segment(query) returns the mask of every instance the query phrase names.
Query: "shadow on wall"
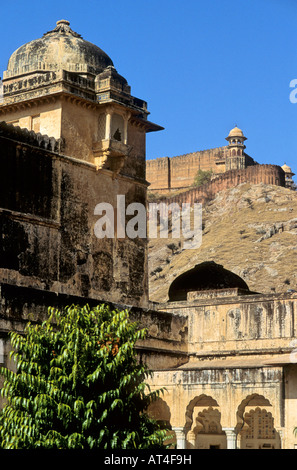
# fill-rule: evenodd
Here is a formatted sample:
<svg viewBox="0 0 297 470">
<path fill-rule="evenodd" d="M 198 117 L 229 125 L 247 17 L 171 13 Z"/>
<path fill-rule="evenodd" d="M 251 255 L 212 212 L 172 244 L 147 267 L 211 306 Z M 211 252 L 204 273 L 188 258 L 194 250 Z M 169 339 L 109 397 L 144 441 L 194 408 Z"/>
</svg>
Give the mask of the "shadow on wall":
<svg viewBox="0 0 297 470">
<path fill-rule="evenodd" d="M 186 301 L 189 292 L 198 291 L 217 290 L 235 288 L 241 289 L 244 293 L 248 293 L 249 289 L 244 280 L 237 275 L 228 270 L 224 269 L 223 266 L 218 264 L 213 261 L 207 261 L 195 266 L 195 267 L 177 277 L 170 286 L 169 291 L 169 302 L 180 301 Z"/>
</svg>

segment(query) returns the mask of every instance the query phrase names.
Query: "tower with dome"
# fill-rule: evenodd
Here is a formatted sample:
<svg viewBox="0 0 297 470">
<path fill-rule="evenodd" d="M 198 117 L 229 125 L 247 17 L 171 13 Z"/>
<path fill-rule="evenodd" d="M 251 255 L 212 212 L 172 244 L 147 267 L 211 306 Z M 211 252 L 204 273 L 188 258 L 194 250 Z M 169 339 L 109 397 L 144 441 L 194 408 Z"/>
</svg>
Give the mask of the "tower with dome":
<svg viewBox="0 0 297 470">
<path fill-rule="evenodd" d="M 19 47 L 11 56 L 3 76 L 3 103 L 0 109 L 0 120 L 39 133 L 64 140 L 63 153 L 70 156 L 95 164 L 98 169 L 108 169 L 116 174 L 122 169 L 127 174 L 145 179 L 145 133 L 163 129 L 148 120 L 147 102 L 131 96 L 131 89 L 126 79 L 117 72 L 110 57 L 97 46 L 89 42 L 71 29 L 69 21 L 60 19 L 54 29 L 47 32 L 41 37 Z"/>
<path fill-rule="evenodd" d="M 9 283 L 17 269 L 23 287 L 43 288 L 60 294 L 84 296 L 139 305 L 146 305 L 148 297 L 146 240 L 139 238 L 134 239 L 118 235 L 125 225 L 125 210 L 131 202 L 146 205 L 147 182 L 145 173 L 146 161 L 146 134 L 163 128 L 149 121 L 146 101 L 133 96 L 126 79 L 118 73 L 111 58 L 97 46 L 84 39 L 70 27 L 69 21 L 60 19 L 52 30 L 18 48 L 11 56 L 3 76 L 3 101 L 0 105 L 1 171 L 1 207 L 6 210 L 10 220 L 17 220 L 27 237 L 34 241 L 34 251 L 20 246 L 22 237 L 17 229 L 7 239 L 16 250 L 3 246 L 3 250 L 11 254 L 2 267 L 8 269 L 6 277 Z M 95 226 L 99 219 L 96 208 L 99 203 L 105 203 L 115 210 L 110 224 L 115 234 L 113 238 L 94 236 Z M 3 220 L 2 226 L 4 233 L 6 224 Z M 121 209 L 117 204 L 120 197 Z"/>
<path fill-rule="evenodd" d="M 272 184 L 294 188 L 292 177 L 293 175 L 292 170 L 272 164 L 266 165 L 262 165 L 255 161 L 246 151 L 246 147 L 245 143 L 247 138 L 239 127 L 236 125 L 230 131 L 226 139 L 229 145 L 191 152 L 187 154 L 170 157 L 164 157 L 153 159 L 147 161 L 147 178 L 150 183 L 149 191 L 156 195 L 170 197 L 170 194 L 178 192 L 195 191 L 194 183 L 197 172 L 206 172 L 211 173 L 211 180 L 220 178 L 228 187 L 236 185 L 236 180 L 243 182 Z"/>
</svg>

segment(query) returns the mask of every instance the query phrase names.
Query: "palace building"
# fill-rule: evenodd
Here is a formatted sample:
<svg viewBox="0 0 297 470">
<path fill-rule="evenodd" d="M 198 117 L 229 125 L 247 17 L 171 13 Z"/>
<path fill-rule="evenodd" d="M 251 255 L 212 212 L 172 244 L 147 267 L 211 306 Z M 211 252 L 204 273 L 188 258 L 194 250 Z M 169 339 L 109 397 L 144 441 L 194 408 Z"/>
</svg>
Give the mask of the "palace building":
<svg viewBox="0 0 297 470">
<path fill-rule="evenodd" d="M 38 322 L 46 318 L 48 305 L 62 308 L 70 303 L 95 305 L 102 302 L 129 309 L 132 318 L 148 329 L 148 337 L 138 345 L 138 353 L 153 371 L 151 388 L 167 387 L 166 393 L 150 407 L 149 413 L 169 426 L 175 434 L 173 445 L 180 449 L 242 448 L 249 449 L 296 448 L 297 444 L 294 429 L 297 425 L 297 367 L 295 354 L 297 334 L 297 292 L 265 294 L 251 291 L 243 279 L 223 267 L 220 263 L 205 261 L 179 276 L 168 287 L 169 301 L 159 304 L 150 302 L 148 284 L 148 244 L 146 238 L 122 236 L 121 223 L 126 222 L 116 217 L 114 238 L 96 238 L 94 228 L 99 215 L 94 212 L 97 203 L 104 202 L 116 208 L 118 196 L 125 196 L 126 207 L 132 203 L 146 204 L 149 184 L 155 191 L 188 188 L 197 169 L 212 170 L 215 176 L 211 182 L 212 194 L 245 181 L 283 186 L 291 191 L 293 170 L 275 165 L 259 165 L 245 153 L 245 135 L 236 126 L 227 137 L 228 146 L 185 156 L 146 162 L 146 133 L 162 130 L 160 126 L 148 120 L 147 103 L 131 94 L 130 84 L 118 72 L 108 54 L 72 30 L 68 21 L 61 19 L 51 31 L 17 49 L 11 56 L 3 76 L 3 99 L 0 105 L 0 364 L 10 367 L 8 334 L 10 330 L 23 331 L 27 321 Z M 200 198 L 186 195 L 191 202 Z"/>
</svg>

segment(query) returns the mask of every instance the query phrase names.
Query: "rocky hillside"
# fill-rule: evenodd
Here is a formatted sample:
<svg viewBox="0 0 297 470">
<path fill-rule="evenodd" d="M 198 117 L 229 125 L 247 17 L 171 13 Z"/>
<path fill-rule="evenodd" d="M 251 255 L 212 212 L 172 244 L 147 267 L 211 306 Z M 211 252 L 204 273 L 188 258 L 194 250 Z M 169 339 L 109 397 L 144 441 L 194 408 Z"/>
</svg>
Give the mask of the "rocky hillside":
<svg viewBox="0 0 297 470">
<path fill-rule="evenodd" d="M 150 300 L 157 302 L 167 301 L 168 288 L 175 277 L 203 261 L 214 261 L 242 277 L 248 285 L 250 290 L 264 293 L 285 292 L 289 289 L 297 290 L 297 192 L 281 187 L 261 184 L 257 185 L 242 184 L 234 188 L 218 193 L 215 198 L 203 207 L 203 234 L 201 246 L 197 249 L 183 250 L 181 241 L 177 239 L 151 239 L 149 243 L 149 274 Z"/>
</svg>

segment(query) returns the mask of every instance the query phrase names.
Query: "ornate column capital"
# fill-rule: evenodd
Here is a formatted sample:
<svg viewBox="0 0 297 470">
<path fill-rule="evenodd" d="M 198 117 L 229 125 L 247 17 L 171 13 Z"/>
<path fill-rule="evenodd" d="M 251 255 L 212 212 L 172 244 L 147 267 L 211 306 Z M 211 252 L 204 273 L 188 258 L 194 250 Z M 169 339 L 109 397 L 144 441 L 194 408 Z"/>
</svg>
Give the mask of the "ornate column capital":
<svg viewBox="0 0 297 470">
<path fill-rule="evenodd" d="M 236 432 L 235 428 L 224 427 L 221 429 L 225 432 L 227 439 L 227 449 L 236 449 L 236 441 L 237 439 Z"/>
<path fill-rule="evenodd" d="M 172 426 L 172 430 L 175 432 L 176 436 L 177 449 L 185 449 L 186 447 L 186 442 L 185 431 L 184 427 L 174 426 Z"/>
</svg>

